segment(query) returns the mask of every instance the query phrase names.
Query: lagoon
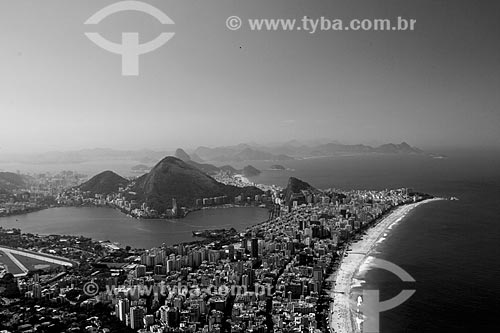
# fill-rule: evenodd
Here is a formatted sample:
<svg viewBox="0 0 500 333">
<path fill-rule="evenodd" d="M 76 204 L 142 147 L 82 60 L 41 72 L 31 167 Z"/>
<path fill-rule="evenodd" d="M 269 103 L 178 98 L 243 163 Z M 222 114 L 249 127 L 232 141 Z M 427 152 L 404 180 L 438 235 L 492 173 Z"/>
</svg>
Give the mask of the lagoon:
<svg viewBox="0 0 500 333">
<path fill-rule="evenodd" d="M 169 245 L 196 240 L 192 235 L 192 231 L 219 228 L 234 228 L 239 231 L 244 229 L 248 226 L 267 220 L 269 212 L 265 209 L 252 207 L 209 209 L 193 212 L 183 219 L 170 220 L 156 219 L 140 220 L 129 217 L 115 209 L 103 207 L 58 207 L 27 214 L 0 218 L 0 226 L 4 228 L 20 228 L 24 233 L 43 234 L 80 235 L 97 240 L 108 240 L 119 243 L 123 246 L 129 245 L 138 248 L 148 248 L 159 246 L 163 243 Z"/>
</svg>

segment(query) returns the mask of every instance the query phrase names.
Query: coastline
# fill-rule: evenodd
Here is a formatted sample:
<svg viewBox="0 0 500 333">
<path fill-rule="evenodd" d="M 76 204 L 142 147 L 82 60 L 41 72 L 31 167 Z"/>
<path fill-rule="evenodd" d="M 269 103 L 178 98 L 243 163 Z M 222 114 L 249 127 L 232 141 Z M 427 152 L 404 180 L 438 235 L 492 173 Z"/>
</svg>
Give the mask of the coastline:
<svg viewBox="0 0 500 333">
<path fill-rule="evenodd" d="M 366 234 L 358 241 L 350 245 L 350 250 L 346 252 L 347 256 L 343 256 L 340 266 L 328 279 L 334 282 L 330 295 L 333 301 L 330 305 L 331 312 L 329 326 L 331 331 L 337 333 L 344 333 L 361 332 L 356 324 L 355 317 L 355 301 L 351 299 L 351 289 L 354 282 L 353 280 L 360 267 L 377 244 L 378 240 L 395 224 L 401 221 L 410 211 L 423 204 L 434 201 L 443 200 L 443 198 L 432 198 L 414 203 L 404 205 L 396 208 L 375 225 L 368 229 Z"/>
<path fill-rule="evenodd" d="M 248 204 L 238 205 L 240 204 L 226 204 L 210 206 L 191 208 L 187 209 L 184 213 L 185 214 L 174 217 L 146 217 L 134 216 L 130 215 L 130 212 L 116 206 L 108 204 L 103 205 L 87 204 L 83 204 L 79 205 L 54 205 L 45 207 L 41 207 L 34 209 L 25 211 L 2 215 L 0 215 L 0 219 L 5 217 L 9 217 L 20 216 L 45 210 L 56 208 L 98 208 L 113 209 L 128 217 L 133 218 L 139 220 L 173 220 L 185 218 L 187 216 L 191 213 L 199 211 L 214 209 L 246 208 L 260 208 L 270 210 L 269 206 L 261 207 L 256 205 Z"/>
<path fill-rule="evenodd" d="M 224 228 L 229 229 L 233 227 L 240 233 L 246 232 L 249 226 L 259 225 L 269 220 L 269 214 L 268 209 L 254 206 L 228 207 L 214 207 L 209 209 L 196 211 L 192 218 L 175 220 L 171 219 L 136 219 L 128 216 L 118 209 L 108 206 L 59 206 L 37 212 L 15 216 L 0 217 L 0 228 L 7 230 L 18 229 L 24 234 L 32 234 L 40 236 L 58 235 L 62 238 L 69 237 L 81 237 L 90 238 L 95 241 L 108 241 L 119 244 L 123 248 L 128 245 L 135 249 L 142 249 L 159 246 L 164 242 L 170 245 L 196 243 L 204 239 L 192 237 L 192 231 L 209 230 Z M 89 220 L 95 219 L 99 220 L 104 219 L 109 220 L 113 228 L 124 228 L 127 232 L 114 232 L 104 225 L 101 231 L 99 223 L 93 223 Z M 78 217 L 74 227 L 66 223 L 66 216 Z M 128 237 L 127 233 L 139 232 L 138 243 L 135 238 Z M 179 237 L 169 237 L 168 233 L 172 231 L 183 235 Z M 158 241 L 158 233 L 167 233 L 166 238 Z M 82 224 L 91 223 L 89 228 L 77 226 Z M 144 242 L 149 236 L 155 243 Z M 239 224 L 238 216 L 242 218 L 246 223 Z M 176 232 L 178 224 L 182 226 L 179 232 Z M 59 223 L 69 226 L 60 228 Z M 48 221 L 47 228 L 43 227 Z M 204 215 L 203 210 L 209 214 Z M 55 220 L 55 225 L 50 224 Z M 244 212 L 248 209 L 249 213 Z M 233 216 L 237 217 L 235 221 Z"/>
</svg>

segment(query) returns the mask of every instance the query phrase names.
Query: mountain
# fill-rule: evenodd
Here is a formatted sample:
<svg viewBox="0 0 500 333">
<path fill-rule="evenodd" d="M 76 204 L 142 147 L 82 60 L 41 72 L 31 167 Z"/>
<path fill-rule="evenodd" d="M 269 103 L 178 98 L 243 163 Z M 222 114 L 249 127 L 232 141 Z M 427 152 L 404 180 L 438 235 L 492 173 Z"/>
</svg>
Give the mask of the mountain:
<svg viewBox="0 0 500 333">
<path fill-rule="evenodd" d="M 197 155 L 206 160 L 222 162 L 229 162 L 234 161 L 238 162 L 245 161 L 268 160 L 293 160 L 292 157 L 282 154 L 275 154 L 257 149 L 253 148 L 247 144 L 242 144 L 234 146 L 212 148 L 204 147 L 199 147 L 194 151 Z"/>
<path fill-rule="evenodd" d="M 424 152 L 417 148 L 411 146 L 405 142 L 398 144 L 388 143 L 377 147 L 361 144 L 343 144 L 335 142 L 326 143 L 310 146 L 301 145 L 303 146 L 289 146 L 291 145 L 276 147 L 270 151 L 275 152 L 279 152 L 286 151 L 289 155 L 296 156 L 331 156 L 339 154 L 364 154 L 371 153 L 394 154 L 423 154 Z"/>
<path fill-rule="evenodd" d="M 200 170 L 209 175 L 213 175 L 217 174 L 220 170 L 221 169 L 211 164 L 205 163 L 198 163 L 192 160 L 189 161 L 187 161 L 187 163 L 196 168 Z"/>
<path fill-rule="evenodd" d="M 24 177 L 18 174 L 9 172 L 0 172 L 0 193 L 7 194 L 14 190 L 19 189 L 25 188 L 26 186 L 26 182 Z"/>
<path fill-rule="evenodd" d="M 145 202 L 150 207 L 156 210 L 161 214 L 167 209 L 172 207 L 172 199 L 176 198 L 177 205 L 187 207 L 194 207 L 197 199 L 221 196 L 228 196 L 231 202 L 237 195 L 252 196 L 263 193 L 262 191 L 254 187 L 239 188 L 234 186 L 225 185 L 217 181 L 196 167 L 177 158 L 172 156 L 168 156 L 159 162 L 149 173 L 138 178 L 132 188 L 136 195 L 136 199 L 140 202 Z"/>
<path fill-rule="evenodd" d="M 250 165 L 248 165 L 243 168 L 242 172 L 245 177 L 251 177 L 259 175 L 261 172 L 261 171 Z"/>
<path fill-rule="evenodd" d="M 185 162 L 191 161 L 191 157 L 183 150 L 184 149 L 178 148 L 175 153 L 175 157 L 176 157 Z"/>
<path fill-rule="evenodd" d="M 279 161 L 292 160 L 296 157 L 327 156 L 343 153 L 426 154 L 423 151 L 404 142 L 397 144 L 389 143 L 376 147 L 365 145 L 356 145 L 342 144 L 332 140 L 323 139 L 299 142 L 295 139 L 284 143 L 274 143 L 266 145 L 251 143 L 246 143 L 230 146 L 212 148 L 200 146 L 189 154 L 181 149 L 174 154 L 185 161 L 189 155 L 192 161 L 199 163 L 206 161 L 231 162 L 238 162 L 256 160 L 266 160 Z M 95 148 L 69 151 L 54 151 L 37 154 L 0 154 L 0 162 L 16 162 L 32 164 L 76 164 L 88 162 L 133 161 L 143 164 L 155 164 L 165 156 L 174 153 L 170 151 L 155 151 L 147 149 L 137 150 L 120 150 L 105 148 Z"/>
<path fill-rule="evenodd" d="M 249 177 L 255 176 L 261 173 L 260 171 L 250 165 L 239 171 L 230 165 L 225 165 L 221 167 L 206 163 L 195 162 L 188 153 L 179 147 L 175 153 L 175 157 L 209 175 L 215 175 L 221 171 L 225 171 L 234 174 L 241 172 L 244 176 Z M 269 153 L 261 152 L 250 148 L 246 145 L 240 145 L 235 147 L 244 149 L 229 159 L 238 161 L 249 160 L 258 160 L 275 158 L 275 156 Z M 211 148 L 200 147 L 201 152 Z M 195 153 L 192 154 L 196 156 L 197 160 L 203 160 Z M 228 148 L 221 148 L 226 154 L 229 148 Z M 219 156 L 218 159 L 225 159 Z"/>
<path fill-rule="evenodd" d="M 339 154 L 364 154 L 371 153 L 394 154 L 425 154 L 422 150 L 411 146 L 405 142 L 398 144 L 389 143 L 376 147 L 363 144 L 344 144 L 334 141 L 321 140 L 311 141 L 306 144 L 304 144 L 296 140 L 292 140 L 285 143 L 276 143 L 268 145 L 246 144 L 241 144 L 233 146 L 217 147 L 213 148 L 203 147 L 199 147 L 193 152 L 205 160 L 221 162 L 264 161 L 262 160 L 280 161 L 292 160 L 296 158 L 322 156 L 333 156 Z"/>
<path fill-rule="evenodd" d="M 287 186 L 285 190 L 285 200 L 287 204 L 290 204 L 293 200 L 298 199 L 298 201 L 303 201 L 305 198 L 302 191 L 307 191 L 313 193 L 319 193 L 319 191 L 315 188 L 306 182 L 294 177 L 290 177 Z"/>
<path fill-rule="evenodd" d="M 369 146 L 360 144 L 354 145 L 349 145 L 334 143 L 326 143 L 328 144 L 323 144 L 312 148 L 316 154 L 325 155 L 335 154 L 340 153 L 368 153 L 373 152 L 373 148 Z"/>
<path fill-rule="evenodd" d="M 192 153 L 191 156 L 191 160 L 199 163 L 203 163 L 205 161 L 202 158 L 195 153 Z"/>
<path fill-rule="evenodd" d="M 275 155 L 271 153 L 257 150 L 250 148 L 246 148 L 232 157 L 236 159 L 236 160 L 245 161 L 250 161 L 255 160 L 253 161 L 262 160 L 277 160 L 281 161 L 286 160 L 290 160 L 294 159 L 290 157 L 285 155 Z"/>
<path fill-rule="evenodd" d="M 196 161 L 188 154 L 182 149 L 178 148 L 175 153 L 175 157 L 183 161 L 184 162 L 189 164 L 209 175 L 213 175 L 217 174 L 220 170 L 221 169 L 211 164 L 196 162 L 202 160 L 203 161 L 198 155 L 194 154 L 192 154 L 196 157 Z"/>
<path fill-rule="evenodd" d="M 108 194 L 112 193 L 117 192 L 120 187 L 125 187 L 129 182 L 128 180 L 120 176 L 112 171 L 105 171 L 93 177 L 89 180 L 78 187 L 83 191 L 88 191 L 94 194 Z"/>
<path fill-rule="evenodd" d="M 221 147 L 211 148 L 200 146 L 193 152 L 201 158 L 205 160 L 214 161 L 221 161 L 221 160 L 225 161 L 230 160 L 230 156 L 232 156 L 247 147 L 239 149 L 238 146 L 228 147 Z"/>
<path fill-rule="evenodd" d="M 400 154 L 419 154 L 423 153 L 423 151 L 417 148 L 411 146 L 405 142 L 404 142 L 400 144 L 395 144 L 391 143 L 382 145 L 374 149 L 377 152 L 381 153 Z"/>
</svg>

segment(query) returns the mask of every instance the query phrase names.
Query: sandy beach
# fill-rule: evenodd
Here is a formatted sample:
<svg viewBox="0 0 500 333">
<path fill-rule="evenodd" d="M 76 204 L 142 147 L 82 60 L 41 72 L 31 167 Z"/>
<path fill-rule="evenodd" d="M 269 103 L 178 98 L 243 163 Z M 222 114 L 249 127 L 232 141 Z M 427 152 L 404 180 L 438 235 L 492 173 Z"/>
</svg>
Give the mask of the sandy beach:
<svg viewBox="0 0 500 333">
<path fill-rule="evenodd" d="M 331 310 L 330 321 L 330 331 L 338 333 L 345 333 L 360 332 L 355 321 L 354 313 L 357 302 L 351 299 L 351 290 L 353 283 L 353 279 L 359 268 L 384 234 L 389 232 L 395 224 L 399 222 L 412 210 L 420 205 L 433 201 L 442 200 L 441 198 L 434 198 L 398 207 L 374 226 L 370 228 L 364 236 L 358 241 L 351 244 L 348 255 L 343 258 L 339 268 L 336 272 L 328 278 L 335 281 L 331 294 L 333 301 L 330 306 Z"/>
</svg>

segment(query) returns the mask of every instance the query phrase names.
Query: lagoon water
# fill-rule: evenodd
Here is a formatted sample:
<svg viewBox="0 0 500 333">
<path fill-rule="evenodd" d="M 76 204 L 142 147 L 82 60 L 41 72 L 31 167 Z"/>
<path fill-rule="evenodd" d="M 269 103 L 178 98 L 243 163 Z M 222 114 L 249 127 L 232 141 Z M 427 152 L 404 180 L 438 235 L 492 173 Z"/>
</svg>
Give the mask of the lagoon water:
<svg viewBox="0 0 500 333">
<path fill-rule="evenodd" d="M 168 245 L 196 240 L 192 235 L 192 231 L 209 229 L 224 228 L 228 229 L 233 227 L 237 230 L 242 230 L 249 225 L 268 220 L 268 210 L 260 208 L 242 208 L 210 209 L 193 212 L 185 218 L 176 220 L 164 220 L 160 219 L 138 220 L 127 216 L 117 210 L 110 208 L 84 207 L 62 207 L 48 209 L 23 215 L 0 218 L 0 226 L 7 228 L 19 228 L 24 232 L 40 234 L 81 235 L 98 240 L 108 240 L 119 243 L 123 246 L 129 245 L 138 248 L 148 248 L 159 246 L 164 243 Z"/>
<path fill-rule="evenodd" d="M 388 233 L 387 237 L 377 248 L 375 255 L 399 265 L 415 278 L 416 282 L 408 286 L 389 273 L 369 267 L 363 272 L 364 288 L 379 289 L 383 299 L 391 298 L 405 288 L 414 288 L 417 292 L 405 303 L 381 315 L 381 332 L 476 332 L 496 329 L 496 316 L 500 311 L 500 267 L 497 256 L 500 251 L 500 153 L 496 152 L 455 152 L 447 152 L 448 158 L 436 159 L 424 156 L 388 155 L 341 156 L 330 158 L 288 161 L 279 163 L 294 171 L 272 171 L 267 169 L 275 162 L 251 162 L 254 166 L 265 171 L 251 181 L 285 186 L 289 176 L 300 178 L 319 188 L 360 189 L 380 189 L 408 186 L 420 191 L 444 197 L 457 196 L 460 201 L 441 201 L 421 206 L 411 213 Z M 185 219 L 172 221 L 154 220 L 140 221 L 126 217 L 116 210 L 101 208 L 57 208 L 16 217 L 0 218 L 0 226 L 21 228 L 24 232 L 68 234 L 80 234 L 102 240 L 110 239 L 126 245 L 148 248 L 164 243 L 169 244 L 192 240 L 191 231 L 210 228 L 234 227 L 240 230 L 251 224 L 267 219 L 267 210 L 254 208 L 207 210 L 191 214 Z M 103 170 L 109 167 L 98 166 Z"/>
</svg>

